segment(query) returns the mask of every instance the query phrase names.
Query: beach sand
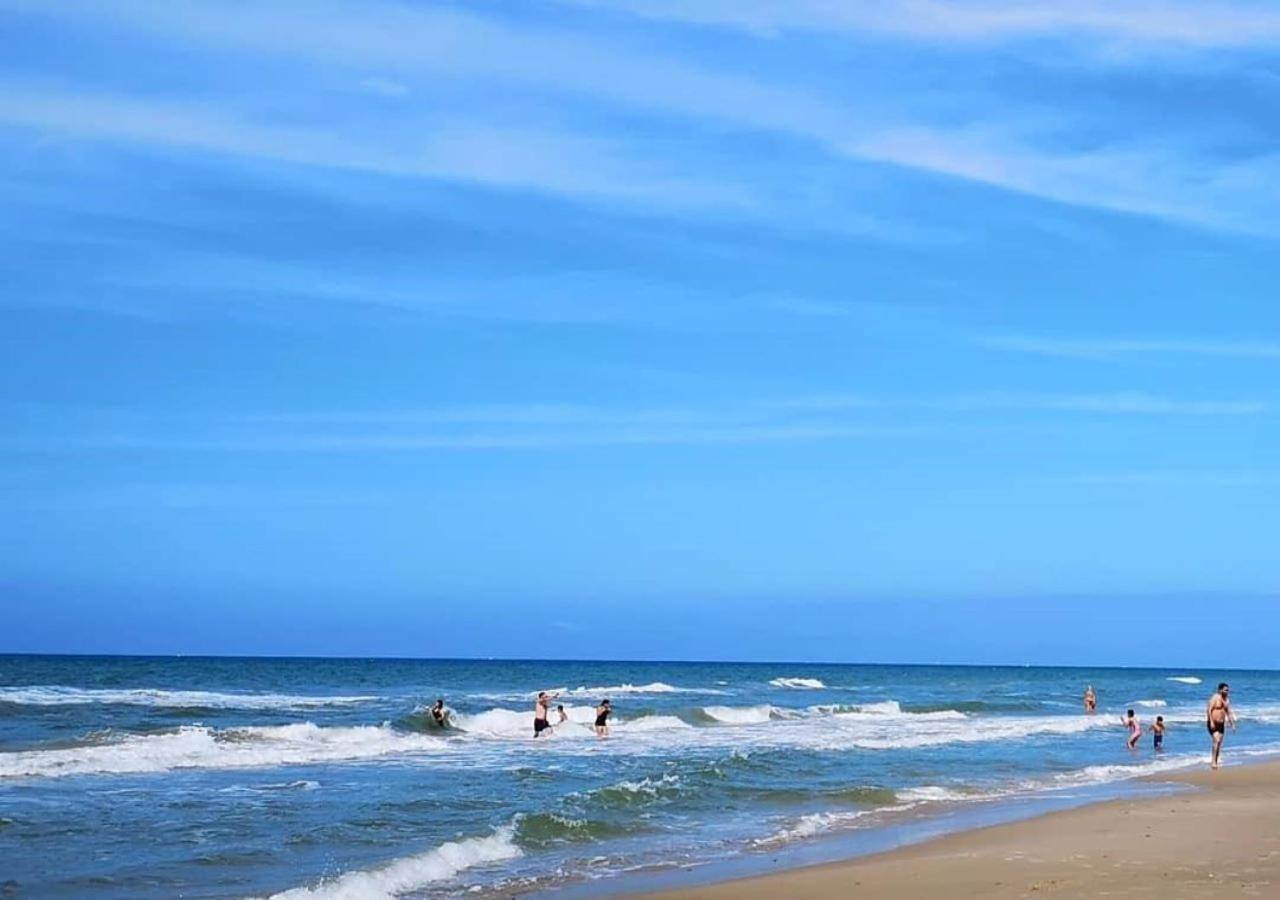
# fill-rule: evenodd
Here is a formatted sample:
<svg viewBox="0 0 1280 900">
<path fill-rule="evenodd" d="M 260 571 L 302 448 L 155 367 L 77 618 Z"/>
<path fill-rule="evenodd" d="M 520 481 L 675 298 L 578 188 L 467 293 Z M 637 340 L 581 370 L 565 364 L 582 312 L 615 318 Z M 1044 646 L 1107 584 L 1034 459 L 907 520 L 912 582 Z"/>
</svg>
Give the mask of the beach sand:
<svg viewBox="0 0 1280 900">
<path fill-rule="evenodd" d="M 684 888 L 649 896 L 725 900 L 729 898 L 948 898 L 1028 898 L 1055 897 L 1159 898 L 1246 897 L 1280 898 L 1280 762 L 1160 777 L 1198 788 L 1166 796 L 1112 801 L 1055 813 L 1020 822 L 955 834 L 883 854 L 701 887 Z"/>
</svg>

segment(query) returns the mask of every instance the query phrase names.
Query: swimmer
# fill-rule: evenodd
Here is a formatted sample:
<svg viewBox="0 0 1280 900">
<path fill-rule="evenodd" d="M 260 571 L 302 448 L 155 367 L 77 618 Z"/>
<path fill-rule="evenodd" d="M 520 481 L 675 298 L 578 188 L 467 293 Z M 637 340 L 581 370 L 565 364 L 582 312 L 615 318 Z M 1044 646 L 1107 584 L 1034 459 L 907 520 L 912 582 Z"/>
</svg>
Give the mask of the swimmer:
<svg viewBox="0 0 1280 900">
<path fill-rule="evenodd" d="M 1128 749 L 1134 750 L 1142 734 L 1142 730 L 1138 720 L 1133 709 L 1129 709 L 1121 722 L 1129 729 L 1129 736 L 1127 740 Z"/>
<path fill-rule="evenodd" d="M 431 707 L 430 714 L 433 723 L 439 727 L 445 727 L 447 724 L 448 712 L 445 707 L 444 702 L 442 698 L 438 698 L 434 705 Z"/>
<path fill-rule="evenodd" d="M 1236 718 L 1230 706 L 1229 699 L 1230 689 L 1228 683 L 1219 683 L 1217 692 L 1210 698 L 1206 711 L 1206 725 L 1212 741 L 1211 760 L 1211 769 L 1220 768 L 1220 758 L 1222 745 L 1225 735 L 1225 727 L 1229 723 L 1233 731 L 1237 726 Z"/>
<path fill-rule="evenodd" d="M 1084 706 L 1084 710 L 1086 714 L 1091 714 L 1096 711 L 1097 703 L 1096 695 L 1092 685 L 1088 685 L 1084 694 L 1083 700 Z"/>
<path fill-rule="evenodd" d="M 1151 732 L 1153 737 L 1153 747 L 1156 753 L 1163 752 L 1163 746 L 1165 727 L 1163 716 L 1159 714 L 1156 718 L 1155 722 L 1151 728 Z"/>
<path fill-rule="evenodd" d="M 569 718 L 563 704 L 556 706 L 558 717 L 556 725 L 560 725 L 569 720 Z"/>
<path fill-rule="evenodd" d="M 594 726 L 597 737 L 602 739 L 608 736 L 608 719 L 612 712 L 611 704 L 609 699 L 603 699 L 596 710 L 596 716 Z"/>
<path fill-rule="evenodd" d="M 549 694 L 544 691 L 538 693 L 535 705 L 535 713 L 533 725 L 535 738 L 539 737 L 543 731 L 550 727 L 548 720 L 549 703 L 556 698 L 557 694 Z"/>
</svg>

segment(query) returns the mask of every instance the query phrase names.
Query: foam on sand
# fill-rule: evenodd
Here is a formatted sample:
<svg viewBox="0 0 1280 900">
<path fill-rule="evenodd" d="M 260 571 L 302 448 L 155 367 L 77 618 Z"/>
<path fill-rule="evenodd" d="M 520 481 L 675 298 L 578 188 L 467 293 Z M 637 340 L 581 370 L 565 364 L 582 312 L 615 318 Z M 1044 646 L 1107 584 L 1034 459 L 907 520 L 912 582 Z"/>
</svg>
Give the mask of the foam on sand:
<svg viewBox="0 0 1280 900">
<path fill-rule="evenodd" d="M 813 678 L 791 677 L 780 677 L 770 680 L 769 684 L 774 687 L 780 688 L 799 689 L 825 689 L 826 685 L 821 680 Z"/>
<path fill-rule="evenodd" d="M 514 859 L 523 854 L 514 841 L 514 827 L 507 826 L 486 837 L 478 837 L 448 842 L 423 853 L 399 859 L 379 868 L 346 873 L 330 881 L 307 887 L 300 887 L 276 894 L 271 900 L 303 900 L 307 898 L 323 898 L 327 900 L 381 900 L 420 890 L 431 884 L 449 879 L 474 866 Z"/>
<path fill-rule="evenodd" d="M 386 726 L 321 727 L 309 722 L 282 726 L 262 726 L 217 730 L 199 726 L 188 726 L 160 734 L 133 734 L 116 739 L 109 732 L 106 739 L 66 748 L 0 753 L 0 778 L 49 777 L 94 774 L 132 774 L 170 771 L 177 769 L 217 769 L 246 768 L 370 759 L 391 755 L 403 756 L 442 749 L 446 742 L 422 734 L 398 732 Z"/>
<path fill-rule="evenodd" d="M 244 694 L 202 691 L 186 691 L 139 688 L 133 689 L 96 689 L 51 685 L 35 685 L 18 687 L 0 687 L 0 702 L 18 705 L 50 706 L 87 705 L 95 704 L 140 706 L 168 708 L 243 709 L 291 709 L 354 705 L 379 699 L 373 696 L 318 696 L 271 694 Z"/>
</svg>

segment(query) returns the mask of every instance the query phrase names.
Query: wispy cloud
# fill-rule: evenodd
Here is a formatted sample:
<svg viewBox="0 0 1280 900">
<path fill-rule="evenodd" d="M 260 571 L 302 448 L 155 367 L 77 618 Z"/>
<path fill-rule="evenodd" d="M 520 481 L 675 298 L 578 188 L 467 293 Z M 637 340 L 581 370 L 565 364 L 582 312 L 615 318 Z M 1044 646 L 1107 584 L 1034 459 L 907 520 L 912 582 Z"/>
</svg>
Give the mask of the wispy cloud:
<svg viewBox="0 0 1280 900">
<path fill-rule="evenodd" d="M 1265 488 L 1280 487 L 1280 473 L 1259 471 L 1151 470 L 1085 473 L 1069 476 L 1065 479 L 1071 484 L 1105 486 L 1150 486 L 1196 488 Z"/>
<path fill-rule="evenodd" d="M 0 442 L 0 449 L 16 452 L 135 452 L 356 453 L 488 450 L 553 450 L 591 447 L 741 445 L 908 439 L 955 428 L 1004 430 L 1027 426 L 1026 420 L 1010 420 L 1004 413 L 1041 413 L 1119 417 L 1249 416 L 1265 413 L 1269 405 L 1258 401 L 1213 401 L 1166 398 L 1134 391 L 1105 394 L 1049 395 L 1002 393 L 926 397 L 858 395 L 836 395 L 747 400 L 708 407 L 636 408 L 553 403 L 484 405 L 412 409 L 297 410 L 223 415 L 97 411 L 70 418 L 62 414 L 49 421 L 29 413 L 21 431 Z"/>
<path fill-rule="evenodd" d="M 1219 357 L 1249 359 L 1280 359 L 1280 342 L 1261 340 L 1212 340 L 1157 338 L 1064 338 L 1023 335 L 990 335 L 977 338 L 978 345 L 999 350 L 1045 356 L 1102 359 L 1118 359 L 1127 357 L 1161 355 Z"/>
<path fill-rule="evenodd" d="M 824 0 L 798 0 L 783 4 L 760 0 L 566 0 L 574 5 L 624 11 L 647 18 L 728 27 L 766 35 L 804 30 L 830 33 L 877 34 L 941 41 L 987 41 L 1016 38 L 1079 35 L 1110 43 L 1120 41 L 1164 43 L 1197 47 L 1224 47 L 1280 44 L 1280 14 L 1266 4 L 1243 2 L 1187 2 L 1183 0 L 1149 0 L 1133 3 L 1113 3 L 1102 0 L 1076 0 L 1067 4 L 1050 0 L 983 0 L 979 2 L 946 2 L 942 0 L 884 0 L 874 3 L 835 3 Z"/>
<path fill-rule="evenodd" d="M 275 433 L 234 436 L 159 436 L 151 434 L 5 439 L 0 446 L 18 452 L 132 451 L 343 454 L 350 453 L 396 453 L 434 451 L 535 450 L 639 446 L 679 446 L 823 442 L 914 437 L 928 432 L 925 426 L 888 426 L 817 423 L 800 425 L 747 425 L 716 427 L 628 428 L 548 433 L 392 434 L 325 434 Z"/>
<path fill-rule="evenodd" d="M 367 78 L 360 81 L 359 86 L 367 92 L 387 97 L 402 97 L 410 94 L 410 89 L 402 83 L 387 78 Z"/>
<path fill-rule="evenodd" d="M 1267 411 L 1268 404 L 1258 401 L 1208 401 L 1177 399 L 1155 396 L 1139 392 L 1120 392 L 1105 394 L 1059 395 L 983 395 L 960 398 L 953 402 L 956 408 L 974 410 L 1033 410 L 1145 416 L 1171 415 L 1176 416 L 1228 416 L 1260 414 Z"/>
<path fill-rule="evenodd" d="M 1266 235 L 1280 234 L 1280 159 L 1266 154 L 1226 161 L 1188 136 L 1140 138 L 1125 130 L 1077 147 L 1056 133 L 1065 112 L 1055 109 L 1051 124 L 1010 106 L 939 118 L 909 95 L 888 106 L 856 93 L 790 79 L 770 81 L 600 32 L 517 22 L 450 9 L 380 3 L 362 5 L 273 3 L 243 7 L 232 17 L 218 4 L 143 5 L 117 0 L 88 6 L 37 5 L 45 14 L 97 18 L 172 42 L 397 72 L 396 85 L 460 78 L 480 88 L 538 93 L 541 103 L 578 98 L 656 116 L 677 117 L 701 130 L 714 123 L 751 134 L 770 133 L 817 145 L 835 158 L 880 163 L 961 179 L 1060 203 L 1168 219 L 1186 224 Z M 298 131 L 247 123 L 221 111 L 213 121 L 187 110 L 140 110 L 121 98 L 87 98 L 75 109 L 72 97 L 34 97 L 6 102 L 7 122 L 75 130 L 85 136 L 181 143 L 317 165 L 333 165 L 629 200 L 683 204 L 689 207 L 750 205 L 750 198 L 712 165 L 699 172 L 651 167 L 658 152 L 638 153 L 591 134 L 589 127 L 546 133 L 504 122 L 446 131 L 427 126 L 406 146 L 368 145 L 359 128 Z M 838 28 L 924 37 L 983 38 L 1073 31 L 1197 44 L 1231 45 L 1280 41 L 1280 13 L 1245 4 L 1212 8 L 1174 1 L 1119 8 L 1112 4 L 898 2 L 889 4 L 784 4 L 710 2 L 698 4 L 632 4 L 636 12 L 786 31 L 791 27 Z M 13 109 L 31 102 L 50 108 L 34 112 Z"/>
<path fill-rule="evenodd" d="M 348 131 L 269 125 L 244 119 L 225 109 L 109 95 L 26 90 L 16 85 L 0 85 L 0 123 L 44 130 L 91 139 L 146 143 L 314 166 L 372 172 L 378 174 L 452 180 L 687 209 L 702 206 L 747 206 L 750 202 L 744 189 L 662 171 L 659 163 L 631 158 L 624 146 L 602 139 L 586 139 L 574 134 L 469 125 L 424 127 L 408 140 L 382 136 L 376 142 Z"/>
</svg>

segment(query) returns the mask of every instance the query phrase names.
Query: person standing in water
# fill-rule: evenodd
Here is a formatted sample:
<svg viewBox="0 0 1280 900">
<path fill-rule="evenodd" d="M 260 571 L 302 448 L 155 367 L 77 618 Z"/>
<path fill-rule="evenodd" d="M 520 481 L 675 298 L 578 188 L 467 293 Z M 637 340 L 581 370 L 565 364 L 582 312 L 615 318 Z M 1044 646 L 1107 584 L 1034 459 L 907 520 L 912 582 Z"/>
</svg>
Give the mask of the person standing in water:
<svg viewBox="0 0 1280 900">
<path fill-rule="evenodd" d="M 1096 711 L 1097 703 L 1096 695 L 1092 686 L 1088 684 L 1083 698 L 1084 710 L 1086 714 L 1091 714 Z"/>
<path fill-rule="evenodd" d="M 561 704 L 556 707 L 558 717 L 557 720 L 556 725 L 562 724 L 569 720 L 568 715 L 563 705 Z"/>
<path fill-rule="evenodd" d="M 535 738 L 539 737 L 550 725 L 548 718 L 550 702 L 558 695 L 543 691 L 538 693 L 535 705 L 535 712 L 533 726 Z"/>
<path fill-rule="evenodd" d="M 445 727 L 447 724 L 448 713 L 446 709 L 442 698 L 438 698 L 434 705 L 431 707 L 430 714 L 432 722 L 439 727 Z"/>
<path fill-rule="evenodd" d="M 1221 750 L 1227 723 L 1234 731 L 1237 726 L 1236 718 L 1230 706 L 1229 697 L 1230 689 L 1228 683 L 1219 683 L 1217 692 L 1209 699 L 1206 711 L 1206 724 L 1212 742 L 1211 759 L 1211 768 L 1217 770 L 1220 766 Z"/>
<path fill-rule="evenodd" d="M 1127 740 L 1128 749 L 1134 750 L 1142 734 L 1142 730 L 1135 713 L 1133 709 L 1129 709 L 1125 717 L 1122 721 L 1129 730 L 1129 736 Z"/>
<path fill-rule="evenodd" d="M 1153 747 L 1155 752 L 1159 753 L 1163 751 L 1163 744 L 1165 729 L 1165 723 L 1162 715 L 1157 716 L 1154 724 L 1151 728 L 1151 732 L 1153 736 Z"/>
<path fill-rule="evenodd" d="M 603 699 L 596 709 L 595 730 L 597 737 L 602 739 L 608 736 L 608 719 L 612 712 L 611 704 L 609 699 Z"/>
</svg>

